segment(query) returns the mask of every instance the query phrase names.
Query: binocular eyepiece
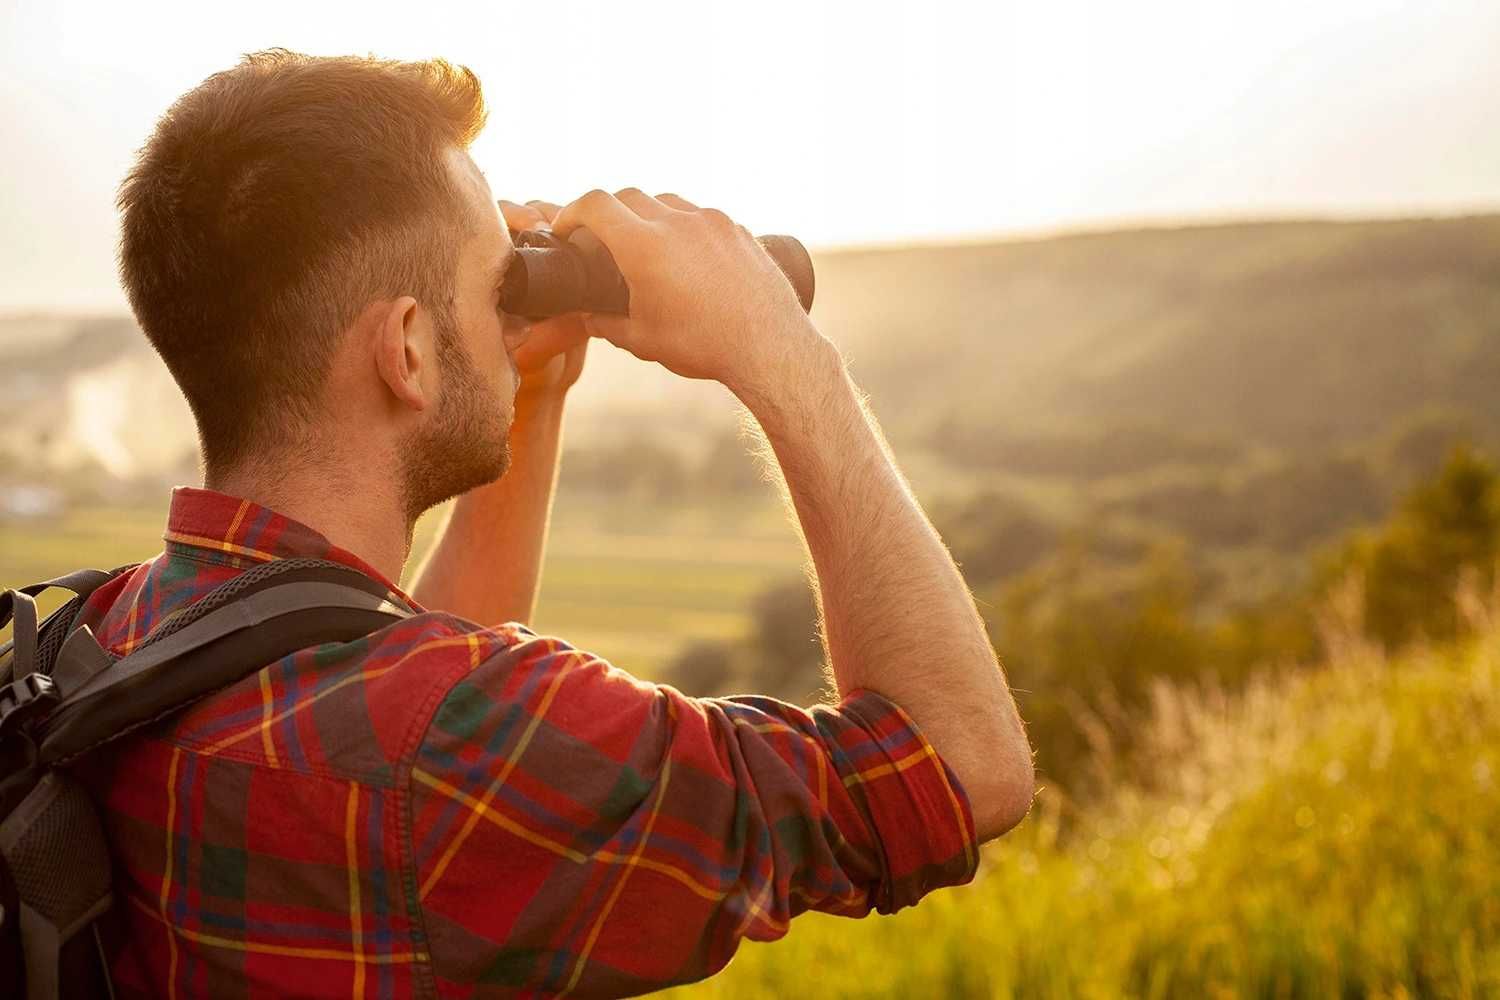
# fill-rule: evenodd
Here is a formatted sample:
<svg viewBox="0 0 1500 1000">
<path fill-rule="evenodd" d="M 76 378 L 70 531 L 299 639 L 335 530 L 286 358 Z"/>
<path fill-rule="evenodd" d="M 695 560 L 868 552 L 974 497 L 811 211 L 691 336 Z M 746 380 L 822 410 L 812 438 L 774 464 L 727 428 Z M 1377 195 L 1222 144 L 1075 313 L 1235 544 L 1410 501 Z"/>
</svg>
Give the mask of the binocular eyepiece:
<svg viewBox="0 0 1500 1000">
<path fill-rule="evenodd" d="M 510 231 L 516 250 L 501 287 L 500 306 L 505 312 L 536 321 L 573 311 L 629 315 L 629 289 L 608 249 L 587 229 L 577 229 L 566 242 L 545 230 Z M 813 264 L 804 246 L 794 237 L 779 235 L 755 237 L 791 283 L 805 311 L 811 309 L 815 285 Z"/>
</svg>

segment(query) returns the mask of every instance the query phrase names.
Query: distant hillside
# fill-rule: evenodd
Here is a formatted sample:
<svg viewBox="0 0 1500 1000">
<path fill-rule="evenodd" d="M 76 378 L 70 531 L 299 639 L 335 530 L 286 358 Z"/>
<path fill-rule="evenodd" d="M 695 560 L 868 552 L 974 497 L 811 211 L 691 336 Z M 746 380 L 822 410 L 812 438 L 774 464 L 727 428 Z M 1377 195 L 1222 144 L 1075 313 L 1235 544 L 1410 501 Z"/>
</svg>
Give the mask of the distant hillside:
<svg viewBox="0 0 1500 1000">
<path fill-rule="evenodd" d="M 1440 408 L 1458 412 L 1483 435 L 1500 436 L 1500 215 L 1453 219 L 1347 223 L 1285 222 L 1116 231 L 993 243 L 830 252 L 816 255 L 818 326 L 845 350 L 893 438 L 964 440 L 961 433 L 1020 441 L 1033 451 L 1062 452 L 1057 442 L 1160 427 L 1205 438 L 1314 451 L 1376 434 L 1414 413 Z M 117 474 L 178 469 L 195 445 L 190 421 L 160 363 L 128 318 L 31 317 L 0 319 L 0 450 L 25 457 L 43 449 L 50 468 L 97 461 Z M 599 342 L 574 402 L 569 440 L 644 434 L 678 438 L 728 423 L 734 408 L 717 385 L 685 382 Z M 141 411 L 125 390 L 149 394 L 150 432 L 98 435 Z M 1215 451 L 1221 444 L 1183 441 L 1180 446 Z M 57 406 L 56 419 L 37 413 L 38 405 Z M 1178 448 L 1175 437 L 1153 447 Z"/>
<path fill-rule="evenodd" d="M 1321 447 L 1369 435 L 1401 415 L 1436 405 L 1466 411 L 1483 433 L 1500 431 L 1500 215 L 1451 219 L 1377 222 L 1284 222 L 1107 232 L 1017 242 L 840 253 L 818 258 L 820 328 L 846 347 L 882 415 L 909 428 L 947 416 L 1004 433 L 1108 428 L 1121 423 L 1178 427 L 1280 445 Z"/>
</svg>

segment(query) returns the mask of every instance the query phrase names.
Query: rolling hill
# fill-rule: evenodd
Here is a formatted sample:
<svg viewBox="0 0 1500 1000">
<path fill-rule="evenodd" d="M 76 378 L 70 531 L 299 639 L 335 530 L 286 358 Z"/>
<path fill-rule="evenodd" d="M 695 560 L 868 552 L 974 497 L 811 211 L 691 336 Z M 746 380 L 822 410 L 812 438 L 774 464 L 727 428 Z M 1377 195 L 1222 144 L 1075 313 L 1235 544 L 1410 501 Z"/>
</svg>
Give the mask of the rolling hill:
<svg viewBox="0 0 1500 1000">
<path fill-rule="evenodd" d="M 1486 435 L 1500 430 L 1500 216 L 1375 222 L 1281 222 L 1089 233 L 1026 241 L 842 253 L 818 258 L 820 327 L 843 345 L 887 420 L 909 430 L 941 418 L 1015 435 L 1131 424 L 1179 428 L 1295 448 L 1321 447 L 1366 437 L 1401 415 L 1436 406 L 1464 411 Z"/>
<path fill-rule="evenodd" d="M 1375 435 L 1416 413 L 1442 409 L 1469 423 L 1480 437 L 1500 440 L 1500 214 L 1475 217 L 1364 222 L 1277 222 L 1112 231 L 995 242 L 816 253 L 819 287 L 814 316 L 823 332 L 842 346 L 893 439 L 911 442 L 967 430 L 994 444 L 1031 441 L 1045 451 L 1065 450 L 1073 439 L 1148 428 L 1167 435 L 1166 449 L 1222 448 L 1222 441 L 1295 450 L 1324 449 Z M 160 363 L 128 318 L 31 316 L 0 319 L 0 453 L 40 471 L 102 459 L 82 434 L 109 441 L 115 459 L 101 462 L 114 475 L 180 470 L 194 446 L 191 424 Z M 610 440 L 624 433 L 678 437 L 729 425 L 734 411 L 726 392 L 714 384 L 686 382 L 600 342 L 595 345 L 572 407 L 570 441 Z M 149 433 L 128 433 L 117 428 L 145 410 L 154 414 Z"/>
</svg>

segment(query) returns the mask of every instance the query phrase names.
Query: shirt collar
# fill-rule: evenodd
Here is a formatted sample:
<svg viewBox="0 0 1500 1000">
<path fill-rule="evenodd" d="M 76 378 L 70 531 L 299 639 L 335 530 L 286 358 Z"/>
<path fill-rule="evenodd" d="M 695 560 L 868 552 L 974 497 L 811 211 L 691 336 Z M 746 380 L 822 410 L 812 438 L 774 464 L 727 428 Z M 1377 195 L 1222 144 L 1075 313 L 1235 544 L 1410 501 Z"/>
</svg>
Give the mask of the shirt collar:
<svg viewBox="0 0 1500 1000">
<path fill-rule="evenodd" d="M 345 564 L 373 578 L 419 611 L 421 607 L 394 583 L 355 554 L 332 543 L 326 536 L 301 522 L 247 499 L 208 489 L 180 486 L 173 488 L 166 530 L 162 536 L 167 547 L 211 553 L 219 560 L 259 563 L 288 558 L 317 558 Z"/>
</svg>

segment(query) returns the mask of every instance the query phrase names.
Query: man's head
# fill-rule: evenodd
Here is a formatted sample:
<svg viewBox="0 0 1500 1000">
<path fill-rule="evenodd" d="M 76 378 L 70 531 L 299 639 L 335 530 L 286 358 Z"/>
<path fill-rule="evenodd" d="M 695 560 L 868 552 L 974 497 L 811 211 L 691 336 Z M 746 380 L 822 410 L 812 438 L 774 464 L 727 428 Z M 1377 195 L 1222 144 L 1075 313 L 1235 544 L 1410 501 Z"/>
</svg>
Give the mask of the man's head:
<svg viewBox="0 0 1500 1000">
<path fill-rule="evenodd" d="M 121 187 L 121 275 L 137 319 L 182 389 L 195 415 L 208 481 L 259 469 L 313 466 L 332 453 L 369 451 L 371 468 L 392 467 L 409 521 L 430 505 L 500 476 L 508 464 L 507 439 L 516 383 L 496 306 L 497 272 L 511 246 L 486 183 L 465 151 L 485 122 L 480 83 L 469 70 L 438 61 L 410 63 L 350 57 L 315 58 L 279 50 L 254 54 L 183 95 L 162 118 Z"/>
</svg>

